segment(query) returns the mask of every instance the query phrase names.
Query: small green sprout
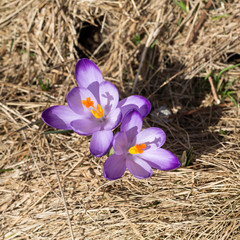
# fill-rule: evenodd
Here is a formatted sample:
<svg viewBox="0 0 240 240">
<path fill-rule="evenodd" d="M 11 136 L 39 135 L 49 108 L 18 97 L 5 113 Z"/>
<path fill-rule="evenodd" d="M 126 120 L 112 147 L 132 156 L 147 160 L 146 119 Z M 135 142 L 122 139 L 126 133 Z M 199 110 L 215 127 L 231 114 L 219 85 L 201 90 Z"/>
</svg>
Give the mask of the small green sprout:
<svg viewBox="0 0 240 240">
<path fill-rule="evenodd" d="M 140 44 L 141 40 L 140 34 L 136 34 L 132 40 L 132 41 L 136 46 Z"/>
<path fill-rule="evenodd" d="M 221 129 L 219 130 L 219 134 L 224 135 L 224 136 L 227 135 L 226 131 L 225 131 Z"/>
<path fill-rule="evenodd" d="M 29 55 L 30 57 L 34 57 L 35 55 L 35 53 L 31 51 L 30 50 Z M 21 49 L 20 52 L 24 54 L 28 53 L 27 52 L 27 50 L 25 49 Z"/>
<path fill-rule="evenodd" d="M 232 95 L 236 94 L 235 93 L 235 91 L 229 91 L 230 86 L 231 86 L 236 79 L 235 77 L 233 80 L 228 83 L 221 85 L 219 91 L 221 95 L 221 100 L 223 101 L 227 96 L 230 99 L 235 106 L 236 107 L 238 108 L 238 105 L 236 101 Z"/>
<path fill-rule="evenodd" d="M 238 105 L 236 101 L 232 95 L 236 94 L 235 93 L 235 91 L 230 91 L 230 88 L 237 78 L 235 78 L 229 82 L 228 83 L 224 83 L 222 77 L 223 74 L 227 71 L 231 69 L 233 69 L 239 66 L 240 66 L 240 62 L 239 64 L 233 65 L 225 68 L 218 73 L 219 74 L 214 73 L 213 76 L 213 81 L 217 91 L 217 96 L 218 94 L 221 98 L 221 102 L 222 102 L 228 97 L 237 108 L 238 108 Z M 206 80 L 211 76 L 213 72 L 211 71 L 210 73 L 205 76 L 204 80 Z"/>
<path fill-rule="evenodd" d="M 46 79 L 46 84 L 43 83 L 42 78 L 41 80 L 39 77 L 38 82 L 41 87 L 43 91 L 48 91 L 49 89 L 49 81 L 50 80 Z"/>
<path fill-rule="evenodd" d="M 147 62 L 148 66 L 153 70 L 155 70 L 154 66 L 148 61 Z"/>
<path fill-rule="evenodd" d="M 185 5 L 184 1 L 180 0 L 181 1 L 175 0 L 174 1 L 177 6 L 181 8 L 181 10 L 185 12 L 186 14 L 188 12 L 186 4 Z"/>
<path fill-rule="evenodd" d="M 192 155 L 193 147 L 192 147 L 188 150 L 183 152 L 183 153 L 180 159 L 181 165 L 182 167 L 186 167 L 190 165 L 192 161 Z"/>
</svg>

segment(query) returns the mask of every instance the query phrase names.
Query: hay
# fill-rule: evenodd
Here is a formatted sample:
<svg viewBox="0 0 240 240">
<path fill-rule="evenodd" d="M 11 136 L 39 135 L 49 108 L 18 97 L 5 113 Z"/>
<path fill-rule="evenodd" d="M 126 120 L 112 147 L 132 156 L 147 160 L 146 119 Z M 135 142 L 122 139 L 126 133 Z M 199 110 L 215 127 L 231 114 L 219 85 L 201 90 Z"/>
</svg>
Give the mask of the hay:
<svg viewBox="0 0 240 240">
<path fill-rule="evenodd" d="M 209 71 L 219 72 L 223 69 L 240 62 L 240 42 L 239 38 L 240 4 L 238 0 L 228 1 L 211 1 L 210 9 L 204 10 L 204 2 L 200 0 L 186 1 L 189 12 L 184 12 L 172 1 L 146 1 L 142 0 L 120 1 L 88 0 L 76 1 L 2 0 L 0 4 L 0 57 L 1 61 L 0 82 L 0 133 L 1 137 L 0 154 L 0 169 L 8 170 L 0 173 L 0 226 L 2 239 L 189 239 L 240 239 L 240 180 L 239 169 L 240 143 L 239 111 L 228 97 L 219 105 L 215 106 L 211 90 L 204 78 Z M 106 181 L 102 174 L 102 167 L 106 157 L 96 158 L 89 154 L 89 138 L 80 136 L 74 133 L 44 135 L 43 132 L 53 130 L 40 120 L 41 112 L 49 106 L 60 104 L 65 104 L 68 91 L 75 86 L 74 68 L 77 58 L 88 57 L 99 66 L 105 79 L 114 83 L 120 89 L 121 99 L 133 93 L 143 95 L 151 101 L 153 110 L 166 105 L 174 113 L 167 121 L 146 117 L 145 127 L 154 126 L 163 128 L 168 137 L 164 147 L 171 150 L 180 157 L 185 150 L 194 147 L 192 165 L 169 172 L 162 172 L 155 170 L 153 176 L 146 180 L 139 180 L 127 173 L 119 181 Z M 236 93 L 237 102 L 240 97 L 240 66 L 226 72 L 222 78 L 222 84 L 229 82 L 236 78 L 230 89 Z M 206 16 L 202 18 L 204 11 Z"/>
</svg>

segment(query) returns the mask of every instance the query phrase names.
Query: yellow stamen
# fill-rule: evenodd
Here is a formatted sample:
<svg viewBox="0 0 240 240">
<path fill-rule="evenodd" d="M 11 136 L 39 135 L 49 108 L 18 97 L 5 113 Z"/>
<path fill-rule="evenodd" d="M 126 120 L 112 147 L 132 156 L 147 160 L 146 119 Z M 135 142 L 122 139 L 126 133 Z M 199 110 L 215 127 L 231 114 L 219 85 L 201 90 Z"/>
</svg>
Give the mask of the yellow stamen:
<svg viewBox="0 0 240 240">
<path fill-rule="evenodd" d="M 87 97 L 86 100 L 82 100 L 82 104 L 86 107 L 88 108 L 92 107 L 92 109 L 90 109 L 90 110 L 94 117 L 98 119 L 102 118 L 104 113 L 102 108 L 98 103 L 97 106 L 97 110 L 94 106 L 94 102 L 93 100 L 92 102 L 90 97 Z"/>
<path fill-rule="evenodd" d="M 132 154 L 140 154 L 138 153 L 142 154 L 143 153 L 145 148 L 146 148 L 146 144 L 144 143 L 140 144 L 141 145 L 137 144 L 129 149 L 129 153 Z"/>
<path fill-rule="evenodd" d="M 93 108 L 95 109 L 91 109 L 91 112 L 95 118 L 99 119 L 103 117 L 103 111 L 102 107 L 98 104 L 97 105 L 97 110 L 94 106 Z"/>
</svg>

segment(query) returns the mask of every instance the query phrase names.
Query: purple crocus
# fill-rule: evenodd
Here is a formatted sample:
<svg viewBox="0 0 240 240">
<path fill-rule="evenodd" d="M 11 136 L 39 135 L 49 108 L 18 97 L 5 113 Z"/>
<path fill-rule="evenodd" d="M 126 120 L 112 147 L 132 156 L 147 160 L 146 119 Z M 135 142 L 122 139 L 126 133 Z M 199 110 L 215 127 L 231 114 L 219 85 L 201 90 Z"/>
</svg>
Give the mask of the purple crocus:
<svg viewBox="0 0 240 240">
<path fill-rule="evenodd" d="M 153 127 L 145 129 L 141 131 L 142 127 L 143 119 L 140 113 L 136 110 L 132 110 L 127 113 L 122 122 L 121 131 L 117 133 L 114 137 L 113 142 L 113 148 L 115 153 L 112 155 L 105 161 L 103 171 L 105 178 L 109 180 L 114 180 L 120 178 L 125 172 L 126 168 L 136 177 L 141 179 L 150 177 L 152 174 L 152 167 L 165 171 L 170 170 L 177 168 L 181 165 L 177 157 L 169 151 L 161 148 L 165 141 L 166 137 L 165 133 L 162 129 Z"/>
<path fill-rule="evenodd" d="M 104 81 L 101 73 L 99 69 L 93 62 L 88 59 L 82 59 L 77 62 L 75 69 L 75 76 L 78 86 L 68 92 L 67 99 L 68 106 L 56 105 L 58 106 L 53 106 L 45 110 L 42 114 L 43 121 L 50 126 L 59 129 L 68 130 L 72 130 L 81 135 L 92 135 L 90 146 L 90 150 L 93 155 L 99 157 L 105 155 L 109 150 L 111 146 L 113 138 L 112 130 L 118 126 L 122 118 L 122 110 L 124 114 L 131 107 L 133 107 L 141 112 L 143 117 L 149 113 L 151 106 L 148 100 L 140 96 L 132 96 L 119 102 L 119 94 L 117 88 L 111 83 L 107 81 Z"/>
</svg>

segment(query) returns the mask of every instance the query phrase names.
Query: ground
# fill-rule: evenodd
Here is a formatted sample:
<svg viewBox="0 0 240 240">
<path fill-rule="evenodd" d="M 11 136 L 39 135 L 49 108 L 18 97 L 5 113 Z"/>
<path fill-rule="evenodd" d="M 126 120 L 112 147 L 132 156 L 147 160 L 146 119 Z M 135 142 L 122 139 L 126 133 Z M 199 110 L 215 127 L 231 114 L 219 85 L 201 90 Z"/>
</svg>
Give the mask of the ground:
<svg viewBox="0 0 240 240">
<path fill-rule="evenodd" d="M 66 1 L 58 0 L 2 0 L 0 4 L 0 60 L 0 140 L 0 239 L 107 239 L 111 240 L 164 239 L 240 239 L 240 122 L 239 118 L 240 80 L 240 28 L 240 2 L 236 0 L 188 0 L 184 1 L 154 0 L 83 1 L 71 0 Z M 118 86 L 121 99 L 135 93 L 148 98 L 152 105 L 151 113 L 144 119 L 144 128 L 153 126 L 162 128 L 168 136 L 164 148 L 170 150 L 182 160 L 182 166 L 176 170 L 165 172 L 154 169 L 152 178 L 144 180 L 136 179 L 127 171 L 120 180 L 109 181 L 104 178 L 102 172 L 103 164 L 107 157 L 95 158 L 89 152 L 90 138 L 71 133 L 58 133 L 41 121 L 41 113 L 50 106 L 66 104 L 66 95 L 76 84 L 74 73 L 75 64 L 79 58 L 89 58 L 98 65 L 105 79 Z M 162 106 L 173 114 L 166 118 L 155 114 Z M 193 147 L 192 154 L 188 152 Z"/>
</svg>

